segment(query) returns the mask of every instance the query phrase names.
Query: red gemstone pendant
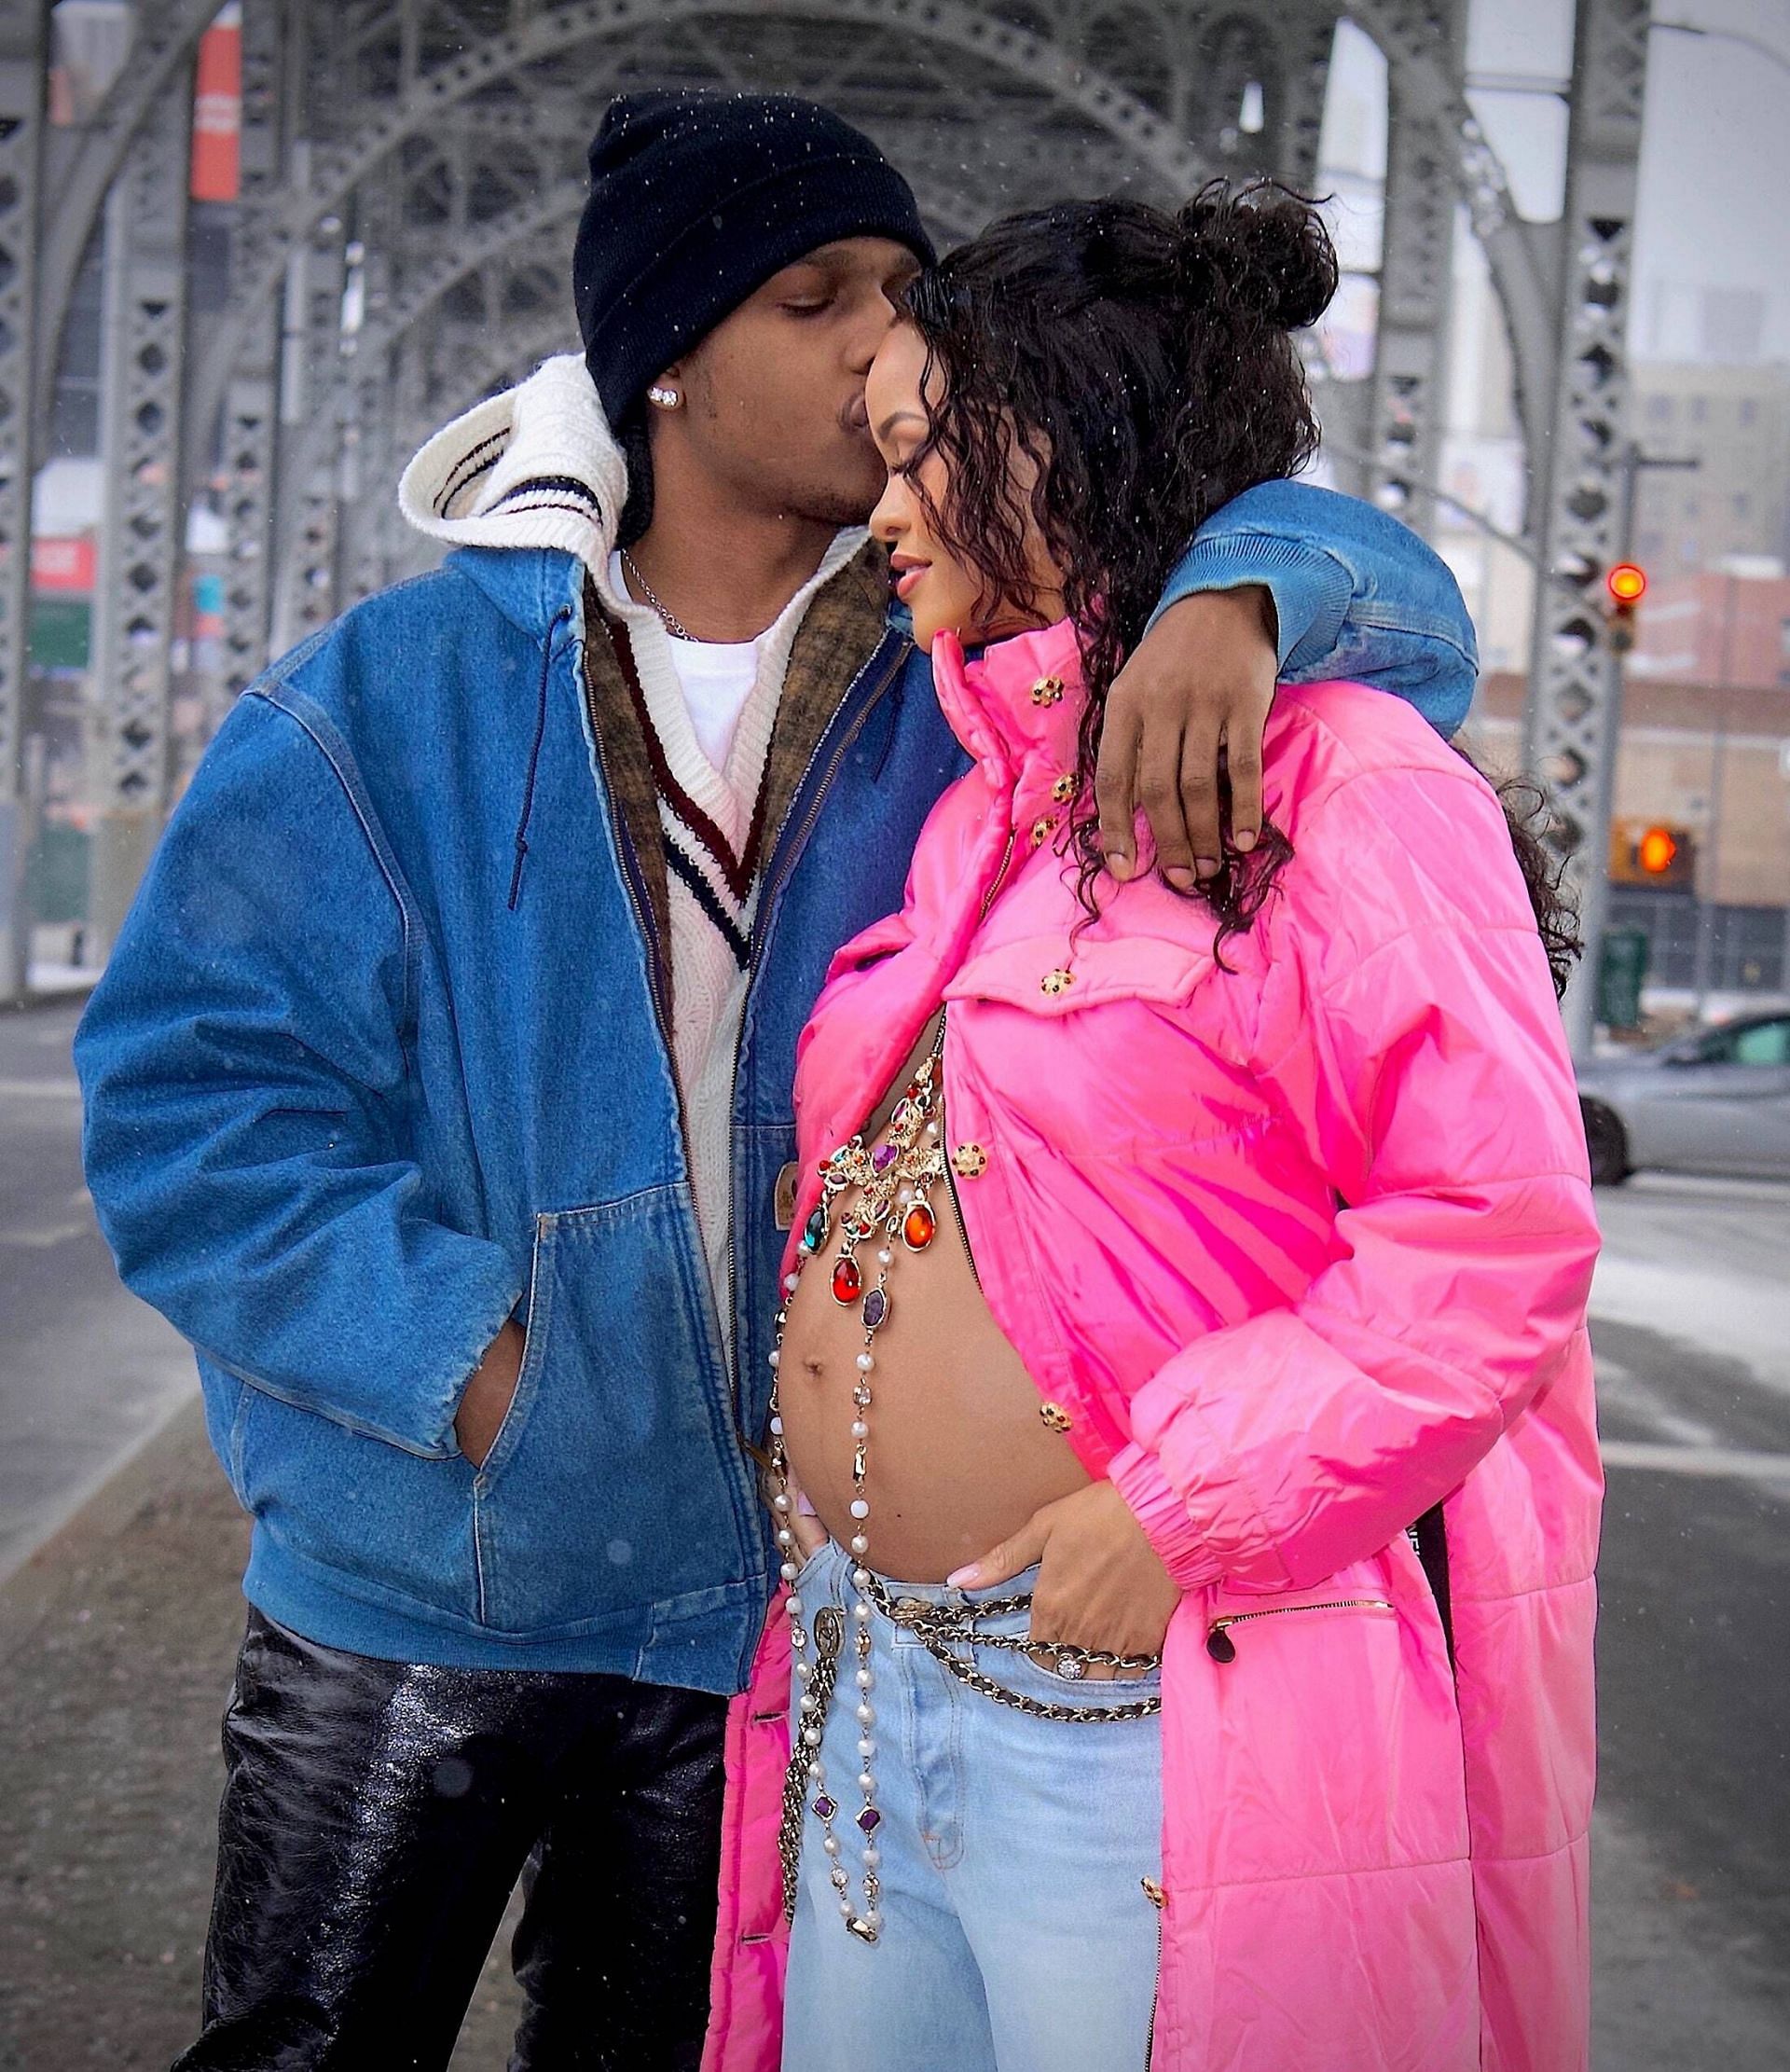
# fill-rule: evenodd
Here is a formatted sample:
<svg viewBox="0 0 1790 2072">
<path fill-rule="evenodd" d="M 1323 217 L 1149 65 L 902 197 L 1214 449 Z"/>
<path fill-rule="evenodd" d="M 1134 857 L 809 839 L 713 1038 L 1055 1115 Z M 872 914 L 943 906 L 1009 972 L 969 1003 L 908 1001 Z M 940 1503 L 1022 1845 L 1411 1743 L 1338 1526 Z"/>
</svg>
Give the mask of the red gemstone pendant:
<svg viewBox="0 0 1790 2072">
<path fill-rule="evenodd" d="M 932 1241 L 936 1228 L 935 1219 L 929 1207 L 923 1202 L 917 1202 L 908 1212 L 903 1224 L 903 1240 L 909 1250 L 916 1252 L 923 1251 Z"/>
<path fill-rule="evenodd" d="M 854 1259 L 845 1255 L 836 1262 L 832 1275 L 832 1292 L 835 1301 L 845 1306 L 856 1301 L 862 1292 L 862 1276 Z"/>
</svg>

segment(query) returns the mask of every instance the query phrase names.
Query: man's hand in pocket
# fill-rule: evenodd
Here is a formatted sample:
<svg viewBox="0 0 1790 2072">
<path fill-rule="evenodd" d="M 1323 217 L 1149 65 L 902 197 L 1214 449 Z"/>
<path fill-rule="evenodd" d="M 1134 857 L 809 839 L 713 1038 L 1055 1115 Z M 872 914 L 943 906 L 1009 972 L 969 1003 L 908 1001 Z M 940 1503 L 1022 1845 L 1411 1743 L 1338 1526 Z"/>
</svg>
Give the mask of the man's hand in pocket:
<svg viewBox="0 0 1790 2072">
<path fill-rule="evenodd" d="M 516 1392 L 524 1348 L 524 1331 L 513 1319 L 505 1322 L 467 1385 L 455 1416 L 454 1426 L 461 1451 L 478 1468 L 484 1464 Z"/>
</svg>

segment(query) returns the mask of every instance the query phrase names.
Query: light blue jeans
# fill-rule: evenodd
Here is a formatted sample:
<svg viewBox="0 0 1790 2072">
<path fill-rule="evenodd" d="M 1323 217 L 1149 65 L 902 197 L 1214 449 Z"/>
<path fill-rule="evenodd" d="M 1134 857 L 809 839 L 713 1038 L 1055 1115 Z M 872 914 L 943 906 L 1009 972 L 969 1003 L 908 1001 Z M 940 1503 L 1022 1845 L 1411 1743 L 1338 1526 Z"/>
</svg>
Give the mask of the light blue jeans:
<svg viewBox="0 0 1790 2072">
<path fill-rule="evenodd" d="M 906 1628 L 880 1613 L 871 1622 L 881 1887 L 882 1933 L 874 1947 L 847 1933 L 830 1883 L 819 1818 L 806 1812 L 789 1968 L 782 2072 L 1139 2072 L 1146 2065 L 1160 1956 L 1159 1914 L 1141 1881 L 1161 1879 L 1161 1744 L 1158 1719 L 1074 1724 L 1032 1717 L 961 1685 Z M 835 1822 L 854 1901 L 861 1901 L 856 1706 L 848 1554 L 831 1542 L 806 1566 L 798 1583 L 806 1622 L 829 1602 L 847 1613 L 846 1651 L 821 1747 L 828 1779 L 842 1809 Z M 1127 1702 L 1157 1689 L 1154 1677 L 1095 1685 L 1065 1681 L 1016 1651 L 978 1647 L 961 1651 L 1008 1689 L 1070 1705 Z M 991 1590 L 957 1592 L 942 1585 L 888 1583 L 890 1597 L 968 1604 L 1030 1592 L 1035 1570 Z M 983 1621 L 984 1632 L 1024 1633 L 1025 1611 Z"/>
</svg>

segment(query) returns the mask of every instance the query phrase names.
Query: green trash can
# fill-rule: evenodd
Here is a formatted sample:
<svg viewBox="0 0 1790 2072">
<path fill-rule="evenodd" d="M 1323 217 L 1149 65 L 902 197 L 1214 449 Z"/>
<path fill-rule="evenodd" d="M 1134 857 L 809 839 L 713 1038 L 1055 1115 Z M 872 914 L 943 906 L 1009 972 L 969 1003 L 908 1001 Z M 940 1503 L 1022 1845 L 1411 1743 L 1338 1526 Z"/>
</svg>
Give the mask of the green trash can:
<svg viewBox="0 0 1790 2072">
<path fill-rule="evenodd" d="M 29 909 L 36 922 L 50 924 L 77 923 L 88 919 L 89 854 L 91 844 L 88 832 L 52 821 L 43 825 L 26 863 Z"/>
<path fill-rule="evenodd" d="M 1604 932 L 1598 977 L 1598 1019 L 1611 1029 L 1637 1029 L 1641 1025 L 1641 997 L 1647 972 L 1650 944 L 1646 931 L 1637 927 L 1616 927 Z"/>
</svg>

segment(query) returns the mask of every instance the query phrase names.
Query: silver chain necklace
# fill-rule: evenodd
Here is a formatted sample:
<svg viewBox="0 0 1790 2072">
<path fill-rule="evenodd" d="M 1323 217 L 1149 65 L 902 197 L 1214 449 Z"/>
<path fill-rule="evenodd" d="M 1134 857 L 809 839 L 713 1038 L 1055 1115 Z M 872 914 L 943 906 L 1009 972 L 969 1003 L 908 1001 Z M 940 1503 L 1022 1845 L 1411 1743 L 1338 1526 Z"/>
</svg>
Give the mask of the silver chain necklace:
<svg viewBox="0 0 1790 2072">
<path fill-rule="evenodd" d="M 663 602 L 647 581 L 628 549 L 621 548 L 620 555 L 624 567 L 643 600 L 657 615 L 667 630 L 675 638 L 694 642 L 695 638 Z"/>
</svg>

